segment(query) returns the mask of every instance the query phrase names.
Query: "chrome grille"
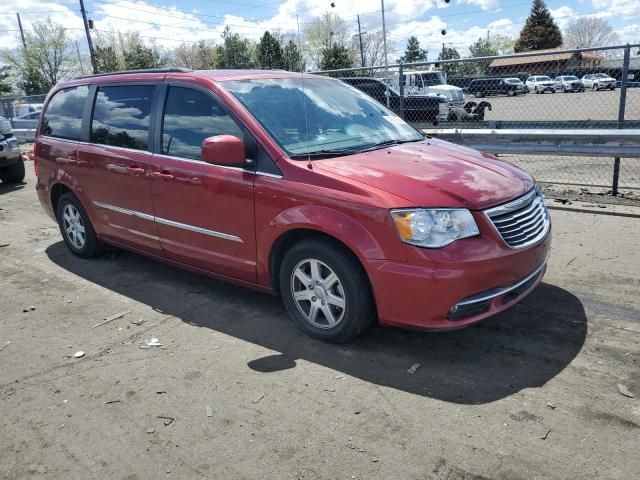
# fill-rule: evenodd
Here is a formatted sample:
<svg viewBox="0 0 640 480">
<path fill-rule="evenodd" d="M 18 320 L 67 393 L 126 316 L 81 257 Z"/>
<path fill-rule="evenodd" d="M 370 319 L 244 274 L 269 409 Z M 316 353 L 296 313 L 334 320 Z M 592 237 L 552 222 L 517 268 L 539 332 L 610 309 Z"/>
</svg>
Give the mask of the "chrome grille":
<svg viewBox="0 0 640 480">
<path fill-rule="evenodd" d="M 547 235 L 550 224 L 550 218 L 541 193 L 535 187 L 531 192 L 509 203 L 486 210 L 485 212 L 505 242 L 512 248 L 522 248 L 536 243 Z"/>
</svg>

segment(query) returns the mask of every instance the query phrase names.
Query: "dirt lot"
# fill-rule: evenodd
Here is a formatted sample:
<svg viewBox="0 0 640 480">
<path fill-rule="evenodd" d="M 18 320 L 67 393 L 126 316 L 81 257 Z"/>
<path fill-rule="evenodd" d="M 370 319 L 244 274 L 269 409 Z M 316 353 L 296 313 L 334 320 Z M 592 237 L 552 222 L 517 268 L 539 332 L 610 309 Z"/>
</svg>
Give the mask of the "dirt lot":
<svg viewBox="0 0 640 480">
<path fill-rule="evenodd" d="M 380 478 L 469 480 L 504 479 L 632 479 L 640 472 L 640 252 L 637 246 L 640 219 L 554 210 L 554 248 L 544 283 L 524 303 L 474 328 L 448 333 L 424 333 L 375 328 L 351 346 L 331 346 L 312 340 L 294 329 L 277 299 L 194 275 L 121 251 L 93 261 L 79 260 L 66 251 L 56 227 L 37 204 L 31 170 L 26 186 L 17 188 L 0 187 L 0 478 L 133 479 L 181 478 L 342 479 Z M 139 348 L 150 336 L 157 336 L 164 347 Z M 108 316 L 129 311 L 124 317 L 94 328 Z M 636 395 L 633 399 L 619 393 L 619 382 Z M 406 371 L 413 363 L 422 364 L 413 376 Z M 86 352 L 83 358 L 71 358 L 79 350 Z"/>
</svg>

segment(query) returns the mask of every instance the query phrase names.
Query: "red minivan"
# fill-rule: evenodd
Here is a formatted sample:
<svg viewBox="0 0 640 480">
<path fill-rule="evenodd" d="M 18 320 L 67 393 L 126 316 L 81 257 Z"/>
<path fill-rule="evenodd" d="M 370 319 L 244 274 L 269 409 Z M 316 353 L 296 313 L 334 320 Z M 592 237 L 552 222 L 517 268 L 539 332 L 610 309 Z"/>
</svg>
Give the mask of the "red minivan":
<svg viewBox="0 0 640 480">
<path fill-rule="evenodd" d="M 344 342 L 355 338 L 373 323 L 420 329 L 453 329 L 467 326 L 512 306 L 535 288 L 544 275 L 550 248 L 550 218 L 539 189 L 527 173 L 489 155 L 425 136 L 364 93 L 335 79 L 281 71 L 196 71 L 166 69 L 91 76 L 61 83 L 48 94 L 34 148 L 38 197 L 49 215 L 58 222 L 65 243 L 74 254 L 86 258 L 98 255 L 108 243 L 195 271 L 280 295 L 294 322 L 307 333 L 325 341 Z"/>
</svg>

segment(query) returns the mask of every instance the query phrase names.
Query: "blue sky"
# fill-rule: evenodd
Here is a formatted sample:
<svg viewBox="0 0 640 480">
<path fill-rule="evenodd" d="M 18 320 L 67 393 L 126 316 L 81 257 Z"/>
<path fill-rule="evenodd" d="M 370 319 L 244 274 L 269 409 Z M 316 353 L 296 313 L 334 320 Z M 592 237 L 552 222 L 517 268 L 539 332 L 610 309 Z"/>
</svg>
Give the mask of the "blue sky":
<svg viewBox="0 0 640 480">
<path fill-rule="evenodd" d="M 296 13 L 302 30 L 312 17 L 331 11 L 345 19 L 355 33 L 357 29 L 356 15 L 360 14 L 363 29 L 371 32 L 381 29 L 380 0 L 334 0 L 335 8 L 330 7 L 331 0 L 183 0 L 179 2 L 168 0 L 84 0 L 98 30 L 137 30 L 146 40 L 168 48 L 186 42 L 208 39 L 218 41 L 225 24 L 231 25 L 232 30 L 252 38 L 258 38 L 266 29 L 293 33 L 297 30 Z M 467 46 L 481 36 L 500 34 L 516 36 L 521 28 L 530 9 L 531 1 L 517 0 L 451 0 L 448 4 L 443 0 L 385 0 L 388 37 L 393 59 L 402 53 L 409 35 L 416 35 L 424 46 L 434 55 L 444 41 L 465 54 Z M 640 43 L 640 0 L 550 0 L 547 4 L 562 30 L 581 16 L 591 15 L 607 18 L 623 42 Z M 86 44 L 77 0 L 23 0 L 11 4 L 0 17 L 0 46 L 16 46 L 16 25 L 15 11 L 20 12 L 25 28 L 29 28 L 31 20 L 45 20 L 49 15 L 54 20 L 65 25 L 84 49 Z M 440 35 L 443 29 L 447 30 L 447 36 Z"/>
</svg>

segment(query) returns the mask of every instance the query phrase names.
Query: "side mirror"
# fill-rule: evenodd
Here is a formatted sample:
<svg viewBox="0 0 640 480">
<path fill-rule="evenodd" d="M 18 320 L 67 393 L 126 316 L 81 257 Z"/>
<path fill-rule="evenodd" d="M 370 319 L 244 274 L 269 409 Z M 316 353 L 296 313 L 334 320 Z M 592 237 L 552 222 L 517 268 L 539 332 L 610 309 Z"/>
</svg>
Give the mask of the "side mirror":
<svg viewBox="0 0 640 480">
<path fill-rule="evenodd" d="M 231 166 L 244 167 L 246 164 L 246 155 L 243 141 L 238 137 L 231 135 L 219 135 L 205 138 L 202 143 L 201 152 L 201 159 L 208 163 Z"/>
</svg>

